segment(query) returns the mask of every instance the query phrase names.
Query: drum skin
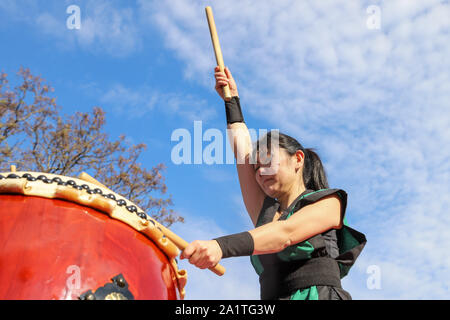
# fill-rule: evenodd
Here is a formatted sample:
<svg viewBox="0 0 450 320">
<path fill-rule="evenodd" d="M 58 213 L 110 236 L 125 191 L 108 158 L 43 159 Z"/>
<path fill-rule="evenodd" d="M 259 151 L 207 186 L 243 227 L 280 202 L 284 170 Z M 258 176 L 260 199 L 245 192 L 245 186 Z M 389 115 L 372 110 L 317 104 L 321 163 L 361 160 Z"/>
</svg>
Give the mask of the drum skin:
<svg viewBox="0 0 450 320">
<path fill-rule="evenodd" d="M 148 238 L 131 227 L 96 210 L 67 201 L 29 196 L 0 194 L 0 300 L 25 300 L 76 299 L 89 290 L 93 292 L 111 282 L 112 277 L 122 274 L 134 299 L 156 300 L 179 299 L 175 273 L 166 255 Z"/>
</svg>

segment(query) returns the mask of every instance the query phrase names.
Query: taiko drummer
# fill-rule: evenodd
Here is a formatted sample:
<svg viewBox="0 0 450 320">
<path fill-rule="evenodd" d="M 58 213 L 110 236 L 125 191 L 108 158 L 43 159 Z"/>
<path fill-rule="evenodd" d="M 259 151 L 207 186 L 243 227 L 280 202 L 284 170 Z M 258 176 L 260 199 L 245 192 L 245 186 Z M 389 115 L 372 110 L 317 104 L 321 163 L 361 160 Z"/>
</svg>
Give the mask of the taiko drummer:
<svg viewBox="0 0 450 320">
<path fill-rule="evenodd" d="M 255 228 L 246 232 L 226 236 L 207 241 L 194 241 L 184 250 L 181 256 L 200 268 L 209 268 L 215 266 L 221 259 L 242 256 L 250 256 L 251 263 L 259 276 L 261 299 L 326 300 L 351 299 L 351 295 L 341 287 L 341 280 L 348 272 L 366 243 L 365 235 L 349 227 L 344 219 L 347 205 L 347 194 L 344 190 L 329 188 L 325 171 L 318 154 L 309 148 L 305 148 L 295 139 L 285 134 L 275 131 L 271 131 L 253 145 L 242 113 L 236 84 L 228 68 L 222 73 L 217 66 L 215 70 L 216 90 L 224 100 L 223 87 L 229 85 L 232 99 L 225 102 L 227 123 L 233 137 L 230 141 L 235 152 L 238 174 L 244 203 Z"/>
</svg>

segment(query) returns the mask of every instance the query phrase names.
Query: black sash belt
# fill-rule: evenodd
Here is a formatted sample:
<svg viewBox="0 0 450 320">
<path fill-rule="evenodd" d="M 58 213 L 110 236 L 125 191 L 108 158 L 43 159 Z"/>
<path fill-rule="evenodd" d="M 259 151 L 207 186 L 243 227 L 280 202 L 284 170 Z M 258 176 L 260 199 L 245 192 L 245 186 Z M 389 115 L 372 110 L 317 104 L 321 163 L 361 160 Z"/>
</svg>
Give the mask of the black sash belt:
<svg viewBox="0 0 450 320">
<path fill-rule="evenodd" d="M 306 260 L 292 261 L 280 263 L 280 260 L 275 264 L 265 264 L 265 271 L 260 275 L 261 295 L 261 300 L 267 300 L 276 299 L 276 298 L 289 295 L 302 288 L 307 288 L 316 285 L 326 285 L 341 288 L 340 272 L 338 264 L 336 260 L 328 257 L 320 257 Z M 271 258 L 261 254 L 260 258 Z"/>
</svg>

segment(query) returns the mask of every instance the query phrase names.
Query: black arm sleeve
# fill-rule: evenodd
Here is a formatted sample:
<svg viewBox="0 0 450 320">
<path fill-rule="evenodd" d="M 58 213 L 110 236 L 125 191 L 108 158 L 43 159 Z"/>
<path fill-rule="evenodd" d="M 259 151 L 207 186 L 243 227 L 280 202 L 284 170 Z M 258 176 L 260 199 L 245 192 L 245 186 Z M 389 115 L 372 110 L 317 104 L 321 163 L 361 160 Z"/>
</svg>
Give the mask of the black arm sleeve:
<svg viewBox="0 0 450 320">
<path fill-rule="evenodd" d="M 229 124 L 236 122 L 245 122 L 243 116 L 240 104 L 240 100 L 239 97 L 235 96 L 236 97 L 232 97 L 230 101 L 225 101 L 226 117 L 228 125 Z"/>
<path fill-rule="evenodd" d="M 234 257 L 243 256 L 249 256 L 253 254 L 254 248 L 254 243 L 253 238 L 249 232 L 244 232 L 236 234 L 230 235 L 213 239 L 217 241 L 222 251 L 222 258 Z"/>
</svg>

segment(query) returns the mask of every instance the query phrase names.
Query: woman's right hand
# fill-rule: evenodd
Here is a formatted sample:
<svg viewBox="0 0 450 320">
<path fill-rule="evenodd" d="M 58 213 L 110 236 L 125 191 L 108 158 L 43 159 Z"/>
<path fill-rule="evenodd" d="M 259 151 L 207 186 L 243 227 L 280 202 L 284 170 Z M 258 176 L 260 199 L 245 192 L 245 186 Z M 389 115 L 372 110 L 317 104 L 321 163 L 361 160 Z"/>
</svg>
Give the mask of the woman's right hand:
<svg viewBox="0 0 450 320">
<path fill-rule="evenodd" d="M 227 67 L 226 66 L 224 72 L 220 72 L 219 66 L 216 66 L 215 71 L 215 75 L 216 83 L 215 88 L 217 92 L 224 101 L 224 97 L 223 88 L 226 85 L 228 85 L 230 89 L 231 97 L 239 97 L 238 92 L 236 84 L 234 79 L 233 78 L 231 73 Z"/>
</svg>

